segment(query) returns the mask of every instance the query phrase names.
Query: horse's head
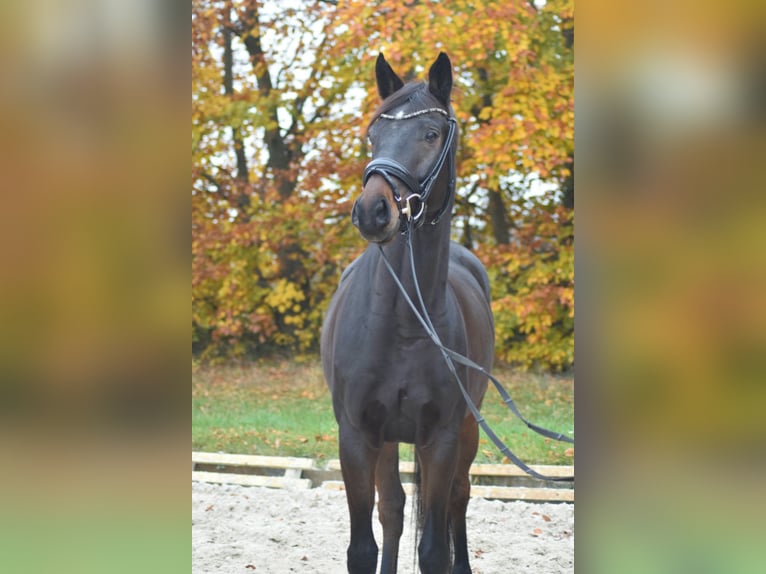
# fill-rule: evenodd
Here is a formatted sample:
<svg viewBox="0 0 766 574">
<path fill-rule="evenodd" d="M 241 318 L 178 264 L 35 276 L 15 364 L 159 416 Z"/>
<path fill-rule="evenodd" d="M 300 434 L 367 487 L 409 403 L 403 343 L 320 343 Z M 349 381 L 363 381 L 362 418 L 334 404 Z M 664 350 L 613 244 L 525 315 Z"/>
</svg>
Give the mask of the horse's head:
<svg viewBox="0 0 766 574">
<path fill-rule="evenodd" d="M 353 206 L 352 221 L 366 240 L 381 243 L 390 241 L 400 228 L 401 222 L 410 218 L 416 227 L 428 218 L 434 224 L 451 206 L 451 196 L 454 186 L 454 158 L 456 139 L 456 125 L 450 106 L 452 79 L 451 63 L 446 54 L 441 53 L 430 68 L 427 83 L 410 83 L 405 86 L 380 53 L 376 65 L 377 88 L 383 102 L 374 115 L 368 129 L 368 135 L 372 148 L 373 159 L 365 170 L 362 193 Z"/>
</svg>

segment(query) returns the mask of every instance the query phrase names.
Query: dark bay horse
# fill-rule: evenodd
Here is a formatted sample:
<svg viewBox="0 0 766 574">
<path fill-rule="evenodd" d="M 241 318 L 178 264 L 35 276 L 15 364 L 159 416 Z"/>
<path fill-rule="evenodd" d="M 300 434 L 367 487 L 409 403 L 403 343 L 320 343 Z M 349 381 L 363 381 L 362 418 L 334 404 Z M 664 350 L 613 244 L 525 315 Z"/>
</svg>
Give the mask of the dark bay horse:
<svg viewBox="0 0 766 574">
<path fill-rule="evenodd" d="M 409 225 L 416 272 L 425 306 L 441 342 L 489 370 L 493 359 L 494 335 L 487 274 L 477 257 L 449 239 L 455 182 L 456 124 L 450 102 L 453 75 L 449 58 L 442 52 L 429 70 L 428 82 L 404 84 L 380 54 L 376 66 L 377 89 L 383 101 L 367 129 L 374 157 L 365 171 L 363 189 L 352 210 L 352 221 L 369 245 L 365 252 L 345 270 L 324 320 L 321 339 L 322 367 L 332 394 L 334 412 L 339 426 L 339 453 L 349 510 L 351 535 L 347 555 L 348 571 L 353 574 L 375 574 L 378 552 L 371 525 L 376 485 L 379 497 L 379 515 L 383 530 L 381 573 L 396 573 L 405 499 L 398 471 L 398 442 L 413 443 L 421 473 L 422 535 L 417 549 L 421 573 L 446 574 L 451 567 L 450 532 L 454 551 L 453 573 L 470 573 L 465 520 L 470 491 L 469 469 L 478 448 L 478 427 L 439 351 L 406 303 L 384 264 L 384 253 L 408 293 L 414 298 L 414 280 L 405 238 L 399 231 Z M 474 403 L 480 405 L 488 384 L 485 376 L 458 365 L 457 370 Z"/>
</svg>

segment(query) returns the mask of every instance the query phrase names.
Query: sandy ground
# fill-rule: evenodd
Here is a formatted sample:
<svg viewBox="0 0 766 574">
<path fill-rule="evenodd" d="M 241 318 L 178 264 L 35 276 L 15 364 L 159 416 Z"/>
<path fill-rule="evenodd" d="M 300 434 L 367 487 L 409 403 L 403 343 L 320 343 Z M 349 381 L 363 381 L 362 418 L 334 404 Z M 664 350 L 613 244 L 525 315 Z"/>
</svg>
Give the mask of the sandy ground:
<svg viewBox="0 0 766 574">
<path fill-rule="evenodd" d="M 193 573 L 260 574 L 306 573 L 327 574 L 346 573 L 345 555 L 349 537 L 345 493 L 318 488 L 298 491 L 199 483 L 192 484 L 192 511 Z M 467 516 L 469 550 L 474 574 L 502 574 L 517 573 L 558 574 L 574 572 L 574 513 L 572 504 L 539 504 L 471 499 Z M 413 574 L 413 527 L 411 516 L 412 505 L 408 501 L 399 559 L 399 574 Z M 382 533 L 376 512 L 373 517 L 376 539 L 382 547 Z"/>
</svg>

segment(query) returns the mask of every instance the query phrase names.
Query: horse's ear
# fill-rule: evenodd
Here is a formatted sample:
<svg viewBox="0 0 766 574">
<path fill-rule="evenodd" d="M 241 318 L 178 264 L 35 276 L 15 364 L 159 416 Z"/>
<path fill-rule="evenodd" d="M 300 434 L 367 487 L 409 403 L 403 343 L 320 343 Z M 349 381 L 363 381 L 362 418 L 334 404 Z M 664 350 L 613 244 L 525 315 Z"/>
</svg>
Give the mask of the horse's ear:
<svg viewBox="0 0 766 574">
<path fill-rule="evenodd" d="M 398 90 L 403 87 L 404 83 L 393 70 L 385 59 L 382 53 L 379 53 L 376 63 L 376 77 L 378 92 L 380 96 L 383 100 Z"/>
<path fill-rule="evenodd" d="M 441 52 L 429 70 L 429 90 L 445 107 L 449 107 L 452 87 L 452 68 L 450 60 L 446 53 Z"/>
</svg>

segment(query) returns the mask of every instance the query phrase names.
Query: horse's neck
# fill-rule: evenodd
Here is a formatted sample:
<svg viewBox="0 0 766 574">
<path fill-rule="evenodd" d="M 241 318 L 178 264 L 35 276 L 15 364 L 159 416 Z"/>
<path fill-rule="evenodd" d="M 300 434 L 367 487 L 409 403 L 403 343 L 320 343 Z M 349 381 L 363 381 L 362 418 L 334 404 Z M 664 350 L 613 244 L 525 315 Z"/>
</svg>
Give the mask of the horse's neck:
<svg viewBox="0 0 766 574">
<path fill-rule="evenodd" d="M 409 251 L 404 236 L 399 236 L 395 242 L 384 248 L 386 255 L 411 299 L 419 308 L 414 281 L 417 279 L 428 313 L 433 317 L 437 317 L 445 311 L 446 287 L 449 259 L 450 223 L 448 214 L 438 225 L 433 227 L 426 223 L 423 228 L 413 231 L 411 238 L 415 267 L 416 279 L 413 274 Z M 379 268 L 380 278 L 390 288 L 382 291 L 395 298 L 396 303 L 394 311 L 400 324 L 418 323 L 414 314 L 385 267 L 384 263 L 380 261 Z"/>
</svg>

